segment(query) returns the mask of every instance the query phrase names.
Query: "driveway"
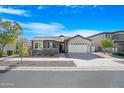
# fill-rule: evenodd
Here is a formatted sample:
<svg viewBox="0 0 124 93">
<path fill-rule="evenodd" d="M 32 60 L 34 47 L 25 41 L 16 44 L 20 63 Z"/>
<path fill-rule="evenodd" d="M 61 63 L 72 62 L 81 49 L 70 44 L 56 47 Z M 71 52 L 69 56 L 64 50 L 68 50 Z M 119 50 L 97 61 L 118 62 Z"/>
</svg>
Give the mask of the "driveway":
<svg viewBox="0 0 124 93">
<path fill-rule="evenodd" d="M 99 58 L 103 58 L 94 54 L 88 53 L 68 53 L 64 55 L 66 56 L 64 57 L 68 58 L 72 58 L 86 60 L 90 60 Z"/>
</svg>

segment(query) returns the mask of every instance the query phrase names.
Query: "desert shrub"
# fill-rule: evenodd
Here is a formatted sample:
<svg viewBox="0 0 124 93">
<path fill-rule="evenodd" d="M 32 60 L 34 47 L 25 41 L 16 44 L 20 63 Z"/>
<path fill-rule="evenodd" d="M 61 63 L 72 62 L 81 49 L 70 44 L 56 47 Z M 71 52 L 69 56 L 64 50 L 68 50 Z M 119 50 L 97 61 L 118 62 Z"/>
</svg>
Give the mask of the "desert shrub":
<svg viewBox="0 0 124 93">
<path fill-rule="evenodd" d="M 9 56 L 13 55 L 13 50 L 12 49 L 8 49 L 7 52 L 8 57 Z"/>
<path fill-rule="evenodd" d="M 109 48 L 112 48 L 114 44 L 114 42 L 109 40 L 106 38 L 102 39 L 100 42 L 101 46 L 103 49 L 103 51 L 104 53 L 110 51 Z"/>
<path fill-rule="evenodd" d="M 0 57 L 4 56 L 3 55 L 3 53 L 0 49 Z"/>
<path fill-rule="evenodd" d="M 55 50 L 54 52 L 51 48 L 51 50 L 47 50 L 47 54 L 50 56 L 54 56 L 55 54 Z"/>
<path fill-rule="evenodd" d="M 18 53 L 20 57 L 23 57 L 28 56 L 28 51 L 27 47 L 24 46 L 24 44 L 22 44 L 19 46 Z"/>
</svg>

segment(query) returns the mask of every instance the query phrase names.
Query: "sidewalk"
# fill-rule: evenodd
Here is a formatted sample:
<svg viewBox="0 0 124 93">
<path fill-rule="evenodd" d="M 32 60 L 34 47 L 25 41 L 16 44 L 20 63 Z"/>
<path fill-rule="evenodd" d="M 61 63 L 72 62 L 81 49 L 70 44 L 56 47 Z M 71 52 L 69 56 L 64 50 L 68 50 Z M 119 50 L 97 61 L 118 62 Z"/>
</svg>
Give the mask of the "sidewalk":
<svg viewBox="0 0 124 93">
<path fill-rule="evenodd" d="M 115 58 L 100 58 L 89 60 L 85 60 L 70 58 L 66 58 L 60 57 L 62 58 L 23 58 L 23 61 L 73 61 L 76 65 L 78 67 L 23 67 L 19 66 L 21 67 L 15 67 L 11 69 L 14 70 L 52 70 L 50 71 L 55 70 L 63 70 L 61 71 L 65 70 L 69 70 L 67 71 L 72 70 L 70 71 L 74 70 L 76 71 L 77 70 L 124 70 L 124 64 L 122 64 L 115 61 L 124 61 L 123 59 Z M 20 61 L 20 58 L 9 58 L 11 59 L 6 59 L 6 61 Z M 0 70 L 3 70 L 9 68 L 6 66 L 0 66 Z"/>
<path fill-rule="evenodd" d="M 107 54 L 105 54 L 102 52 L 94 52 L 91 54 L 93 54 L 106 58 L 111 58 L 113 57 Z"/>
<path fill-rule="evenodd" d="M 105 67 L 115 67 L 119 66 L 120 67 L 124 67 L 124 64 L 122 64 L 115 61 L 123 61 L 124 63 L 124 60 L 123 59 L 113 58 L 97 58 L 99 59 L 88 60 L 90 61 L 86 60 L 88 61 L 84 60 L 74 59 L 75 64 L 79 67 L 92 67 L 96 66 Z"/>
<path fill-rule="evenodd" d="M 2 61 L 4 61 L 8 59 L 16 57 L 18 55 L 13 55 L 11 56 L 1 57 L 0 59 L 0 63 Z"/>
</svg>

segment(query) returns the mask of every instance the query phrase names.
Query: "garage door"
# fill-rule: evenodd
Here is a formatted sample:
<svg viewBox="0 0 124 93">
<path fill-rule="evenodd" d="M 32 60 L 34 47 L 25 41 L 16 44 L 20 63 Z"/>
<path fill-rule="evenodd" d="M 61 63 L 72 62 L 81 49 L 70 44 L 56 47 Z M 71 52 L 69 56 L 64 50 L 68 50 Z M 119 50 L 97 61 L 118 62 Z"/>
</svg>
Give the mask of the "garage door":
<svg viewBox="0 0 124 93">
<path fill-rule="evenodd" d="M 88 46 L 86 45 L 68 45 L 68 52 L 71 53 L 84 53 L 88 52 Z"/>
</svg>

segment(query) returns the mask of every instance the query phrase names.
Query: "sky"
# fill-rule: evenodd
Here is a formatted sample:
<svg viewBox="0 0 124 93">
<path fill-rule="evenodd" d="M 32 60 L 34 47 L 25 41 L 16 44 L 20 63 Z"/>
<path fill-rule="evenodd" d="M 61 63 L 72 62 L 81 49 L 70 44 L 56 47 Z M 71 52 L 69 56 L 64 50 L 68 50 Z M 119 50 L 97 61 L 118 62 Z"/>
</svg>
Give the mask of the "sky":
<svg viewBox="0 0 124 93">
<path fill-rule="evenodd" d="M 22 37 L 25 38 L 32 38 L 38 36 L 60 36 L 58 35 L 73 36 L 79 34 L 85 37 L 93 35 L 98 33 L 105 32 L 110 32 L 120 30 L 124 30 L 124 6 L 115 6 L 113 5 L 109 6 L 105 5 L 107 6 L 89 5 L 10 5 L 6 6 L 2 5 L 0 7 L 0 18 L 7 20 L 19 22 L 23 29 L 23 33 Z"/>
</svg>

